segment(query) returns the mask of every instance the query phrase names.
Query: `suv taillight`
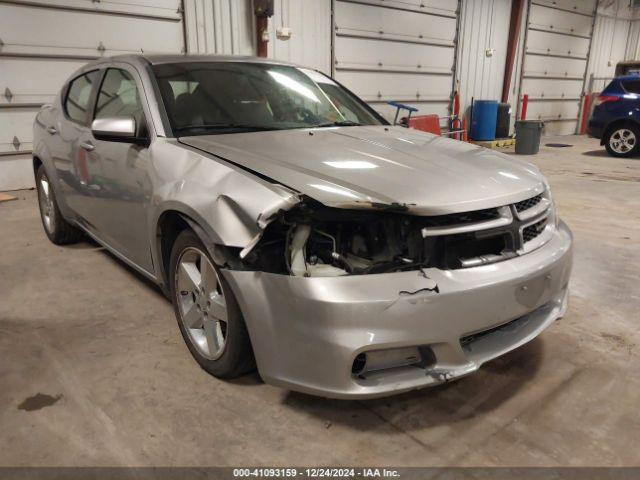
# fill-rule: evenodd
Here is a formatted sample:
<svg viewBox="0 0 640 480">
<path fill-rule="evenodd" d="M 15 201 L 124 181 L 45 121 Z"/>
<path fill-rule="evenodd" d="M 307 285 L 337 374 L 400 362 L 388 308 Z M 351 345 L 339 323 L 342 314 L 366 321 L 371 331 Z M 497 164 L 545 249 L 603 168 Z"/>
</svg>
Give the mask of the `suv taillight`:
<svg viewBox="0 0 640 480">
<path fill-rule="evenodd" d="M 595 108 L 596 107 L 603 104 L 608 102 L 612 102 L 620 100 L 619 96 L 610 95 L 606 95 L 600 94 L 596 99 L 594 103 Z"/>
</svg>

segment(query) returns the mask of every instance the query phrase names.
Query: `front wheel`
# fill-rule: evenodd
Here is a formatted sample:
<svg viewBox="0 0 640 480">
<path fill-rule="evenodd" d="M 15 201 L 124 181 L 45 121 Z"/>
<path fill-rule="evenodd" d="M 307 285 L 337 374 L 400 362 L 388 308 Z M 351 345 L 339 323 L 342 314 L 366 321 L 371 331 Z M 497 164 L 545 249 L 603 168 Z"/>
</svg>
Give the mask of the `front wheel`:
<svg viewBox="0 0 640 480">
<path fill-rule="evenodd" d="M 204 246 L 195 233 L 190 230 L 184 230 L 177 238 L 172 249 L 170 264 L 172 300 L 175 313 L 181 333 L 192 355 L 204 370 L 219 378 L 234 378 L 250 371 L 255 367 L 253 354 L 248 334 L 241 311 L 233 293 Z"/>
<path fill-rule="evenodd" d="M 637 153 L 640 140 L 640 130 L 634 125 L 621 125 L 612 129 L 607 135 L 604 142 L 607 151 L 611 156 L 618 157 L 629 157 Z"/>
</svg>

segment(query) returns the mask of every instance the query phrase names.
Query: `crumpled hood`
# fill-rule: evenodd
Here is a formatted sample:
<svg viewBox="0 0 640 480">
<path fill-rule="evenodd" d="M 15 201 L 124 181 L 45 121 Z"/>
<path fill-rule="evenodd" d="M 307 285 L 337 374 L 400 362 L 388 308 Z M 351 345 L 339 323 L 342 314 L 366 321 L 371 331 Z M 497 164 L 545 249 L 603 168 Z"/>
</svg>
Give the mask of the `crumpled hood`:
<svg viewBox="0 0 640 480">
<path fill-rule="evenodd" d="M 347 208 L 371 208 L 371 204 L 403 204 L 416 214 L 435 215 L 480 209 L 509 204 L 528 198 L 544 191 L 544 178 L 535 166 L 510 156 L 470 144 L 400 127 L 366 126 L 292 130 L 186 137 L 179 138 L 180 142 L 224 159 L 277 181 L 328 206 Z"/>
</svg>

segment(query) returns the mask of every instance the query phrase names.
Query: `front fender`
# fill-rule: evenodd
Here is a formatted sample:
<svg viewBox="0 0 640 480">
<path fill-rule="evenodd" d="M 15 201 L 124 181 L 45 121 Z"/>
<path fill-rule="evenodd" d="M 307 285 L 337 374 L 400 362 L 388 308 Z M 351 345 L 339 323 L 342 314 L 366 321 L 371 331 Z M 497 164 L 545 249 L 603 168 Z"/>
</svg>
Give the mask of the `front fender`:
<svg viewBox="0 0 640 480">
<path fill-rule="evenodd" d="M 288 210 L 301 201 L 296 192 L 258 177 L 234 165 L 179 144 L 172 139 L 160 139 L 151 147 L 152 175 L 155 186 L 150 205 L 149 230 L 151 234 L 150 244 L 155 246 L 160 218 L 167 212 L 175 212 L 197 224 L 209 241 L 215 244 L 244 249 L 252 244 L 280 210 Z M 161 253 L 154 249 L 154 265 L 160 265 Z"/>
</svg>

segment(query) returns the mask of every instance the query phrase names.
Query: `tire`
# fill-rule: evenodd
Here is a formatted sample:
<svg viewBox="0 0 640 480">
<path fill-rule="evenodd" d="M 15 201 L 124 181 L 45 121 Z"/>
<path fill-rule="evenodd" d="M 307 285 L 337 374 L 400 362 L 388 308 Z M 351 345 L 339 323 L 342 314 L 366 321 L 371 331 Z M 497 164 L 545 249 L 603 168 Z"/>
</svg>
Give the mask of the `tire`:
<svg viewBox="0 0 640 480">
<path fill-rule="evenodd" d="M 607 132 L 604 143 L 608 154 L 614 157 L 625 158 L 630 157 L 638 153 L 640 146 L 640 130 L 636 125 L 630 124 L 622 124 L 612 128 Z"/>
<path fill-rule="evenodd" d="M 82 238 L 82 232 L 65 220 L 60 211 L 58 205 L 52 185 L 49 180 L 43 165 L 40 165 L 36 172 L 36 185 L 41 219 L 45 233 L 51 242 L 57 245 L 62 245 L 74 243 L 78 241 Z"/>
<path fill-rule="evenodd" d="M 233 292 L 198 236 L 192 230 L 184 230 L 178 236 L 173 246 L 170 259 L 170 275 L 171 297 L 177 322 L 183 338 L 193 357 L 205 371 L 221 379 L 231 379 L 252 371 L 256 366 L 249 337 L 242 313 Z"/>
</svg>

